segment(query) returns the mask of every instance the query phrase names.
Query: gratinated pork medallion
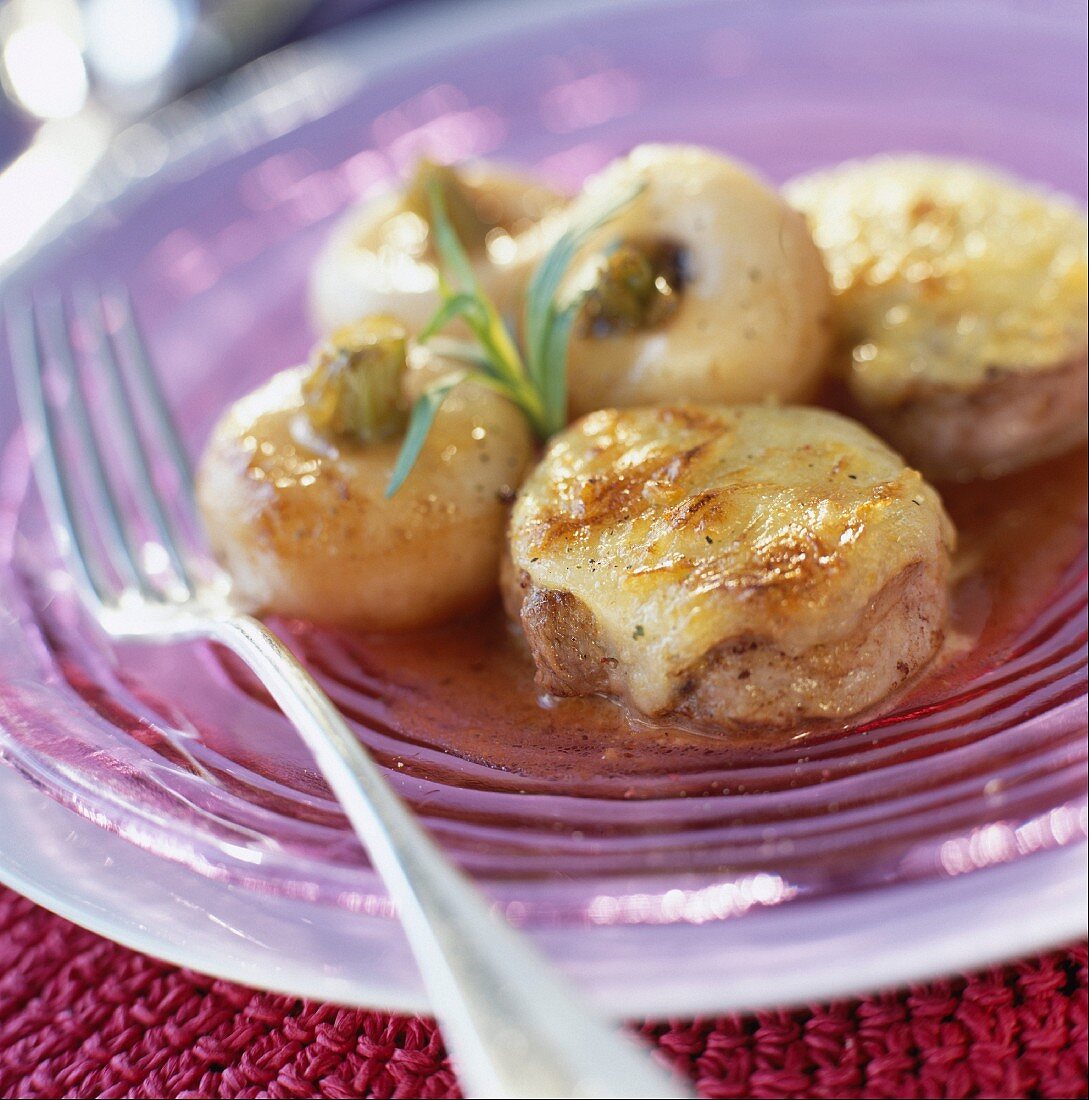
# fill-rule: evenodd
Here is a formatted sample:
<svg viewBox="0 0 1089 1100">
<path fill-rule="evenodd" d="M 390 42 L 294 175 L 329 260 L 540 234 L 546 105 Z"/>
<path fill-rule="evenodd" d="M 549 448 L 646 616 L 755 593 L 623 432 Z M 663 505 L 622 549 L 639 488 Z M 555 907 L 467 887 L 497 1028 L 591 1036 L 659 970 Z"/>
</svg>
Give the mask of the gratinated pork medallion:
<svg viewBox="0 0 1089 1100">
<path fill-rule="evenodd" d="M 856 714 L 903 684 L 930 660 L 942 641 L 947 601 L 947 572 L 955 535 L 935 490 L 868 431 L 834 413 L 804 408 L 670 406 L 593 412 L 556 437 L 520 492 L 513 511 L 504 586 L 508 610 L 521 622 L 544 690 L 555 695 L 608 694 L 653 719 L 685 719 L 721 730 L 753 726 L 773 728 Z"/>
<path fill-rule="evenodd" d="M 852 410 L 930 477 L 949 479 L 995 476 L 1061 453 L 1087 439 L 1087 224 L 1085 215 L 1070 202 L 974 164 L 901 155 L 842 165 L 795 181 L 785 193 L 806 214 L 831 275 L 841 344 L 834 366 L 843 375 Z"/>
</svg>

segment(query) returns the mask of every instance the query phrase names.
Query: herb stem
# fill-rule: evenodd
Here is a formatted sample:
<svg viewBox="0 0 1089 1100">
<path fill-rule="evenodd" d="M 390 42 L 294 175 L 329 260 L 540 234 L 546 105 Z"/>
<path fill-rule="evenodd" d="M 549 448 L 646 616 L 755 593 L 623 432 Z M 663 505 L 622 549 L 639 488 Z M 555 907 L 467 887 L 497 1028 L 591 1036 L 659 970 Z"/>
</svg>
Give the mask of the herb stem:
<svg viewBox="0 0 1089 1100">
<path fill-rule="evenodd" d="M 569 226 L 552 247 L 534 273 L 526 293 L 524 328 L 524 347 L 521 351 L 505 321 L 479 284 L 463 244 L 448 215 L 444 190 L 434 173 L 425 185 L 431 213 L 430 224 L 439 265 L 440 307 L 417 338 L 425 344 L 455 320 L 461 320 L 471 331 L 476 344 L 446 339 L 444 355 L 460 364 L 458 369 L 438 379 L 416 400 L 387 494 L 391 495 L 404 481 L 418 457 L 436 415 L 445 397 L 463 380 L 472 380 L 499 392 L 520 408 L 533 430 L 543 441 L 564 428 L 567 418 L 567 349 L 574 322 L 583 301 L 581 295 L 563 303 L 558 300 L 560 285 L 578 249 L 586 238 L 638 195 L 638 186 L 616 203 L 591 208 L 587 216 Z"/>
</svg>

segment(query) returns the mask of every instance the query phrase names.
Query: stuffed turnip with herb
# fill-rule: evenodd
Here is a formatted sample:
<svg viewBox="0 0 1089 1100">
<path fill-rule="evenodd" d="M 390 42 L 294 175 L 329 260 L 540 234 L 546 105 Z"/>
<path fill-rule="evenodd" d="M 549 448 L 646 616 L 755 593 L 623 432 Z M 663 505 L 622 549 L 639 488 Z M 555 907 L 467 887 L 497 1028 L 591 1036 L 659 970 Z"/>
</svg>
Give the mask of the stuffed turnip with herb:
<svg viewBox="0 0 1089 1100">
<path fill-rule="evenodd" d="M 570 407 L 575 416 L 599 409 L 681 401 L 743 403 L 771 400 L 795 402 L 811 399 L 821 380 L 830 334 L 831 299 L 826 271 L 803 218 L 772 189 L 743 166 L 709 150 L 690 146 L 642 145 L 592 178 L 568 211 L 576 221 L 586 208 L 634 195 L 609 222 L 588 237 L 573 260 L 562 294 L 583 300 L 569 350 Z"/>
<path fill-rule="evenodd" d="M 439 268 L 430 209 L 429 186 L 441 189 L 451 222 L 482 286 L 503 311 L 516 307 L 532 268 L 545 251 L 548 234 L 541 222 L 567 200 L 555 190 L 509 169 L 479 161 L 453 167 L 422 160 L 404 187 L 369 200 L 347 213 L 336 226 L 314 267 L 310 289 L 311 311 L 317 329 L 324 334 L 376 312 L 396 314 L 414 334 L 426 324 L 440 304 Z"/>
<path fill-rule="evenodd" d="M 284 371 L 231 407 L 216 427 L 199 471 L 198 499 L 212 546 L 232 577 L 236 598 L 254 610 L 298 617 L 325 624 L 367 630 L 403 630 L 436 624 L 476 609 L 493 597 L 510 501 L 533 457 L 532 436 L 523 416 L 505 397 L 465 379 L 459 368 L 424 348 L 409 348 L 404 327 L 391 319 L 377 316 L 343 329 L 317 347 L 310 365 Z M 393 496 L 387 493 L 402 450 L 412 400 L 441 386 L 445 395 L 411 469 Z"/>
</svg>

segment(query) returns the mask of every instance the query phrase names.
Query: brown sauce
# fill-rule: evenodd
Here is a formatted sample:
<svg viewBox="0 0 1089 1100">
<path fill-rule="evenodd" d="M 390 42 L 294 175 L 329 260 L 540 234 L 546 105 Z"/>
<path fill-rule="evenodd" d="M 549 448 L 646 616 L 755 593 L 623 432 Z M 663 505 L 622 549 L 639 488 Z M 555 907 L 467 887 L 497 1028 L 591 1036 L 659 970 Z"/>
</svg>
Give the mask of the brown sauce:
<svg viewBox="0 0 1089 1100">
<path fill-rule="evenodd" d="M 757 767 L 774 755 L 782 773 L 783 754 L 804 758 L 805 748 L 842 736 L 861 721 L 768 736 L 722 737 L 636 722 L 612 701 L 597 697 L 542 701 L 526 647 L 497 607 L 476 618 L 439 629 L 402 636 L 338 636 L 334 647 L 337 669 L 322 665 L 331 635 L 300 625 L 293 630 L 319 673 L 374 693 L 387 723 L 405 743 L 405 766 L 411 769 L 413 741 L 505 773 L 505 782 L 494 775 L 489 784 L 518 789 L 592 790 L 615 797 L 648 797 L 660 786 L 674 794 L 714 793 L 723 781 L 698 775 L 725 768 Z M 950 692 L 984 669 L 1001 664 L 1013 643 L 1045 606 L 1085 548 L 1087 456 L 1085 449 L 1000 480 L 942 488 L 942 496 L 959 532 L 950 625 L 945 649 L 905 693 L 879 707 L 879 715 L 919 707 Z"/>
</svg>

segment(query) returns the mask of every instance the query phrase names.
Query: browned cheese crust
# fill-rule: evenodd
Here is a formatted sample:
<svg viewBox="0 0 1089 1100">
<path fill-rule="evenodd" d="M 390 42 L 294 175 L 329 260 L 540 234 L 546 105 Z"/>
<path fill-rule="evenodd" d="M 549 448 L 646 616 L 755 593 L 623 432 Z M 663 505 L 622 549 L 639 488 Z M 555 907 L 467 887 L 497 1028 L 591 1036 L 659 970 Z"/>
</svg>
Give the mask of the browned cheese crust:
<svg viewBox="0 0 1089 1100">
<path fill-rule="evenodd" d="M 941 645 L 947 602 L 946 574 L 954 533 L 934 490 L 864 429 L 831 413 L 806 408 L 665 408 L 593 413 L 556 439 L 516 501 L 502 582 L 509 614 L 517 616 L 534 657 L 541 689 L 556 695 L 607 694 L 654 718 L 679 718 L 722 730 L 740 727 L 786 728 L 816 719 L 844 717 L 869 707 L 913 676 Z"/>
<path fill-rule="evenodd" d="M 806 214 L 831 276 L 840 342 L 836 363 L 848 393 L 850 408 L 929 477 L 960 480 L 1005 473 L 1053 456 L 1084 441 L 1087 431 L 1087 236 L 1085 215 L 1067 200 L 971 164 L 903 155 L 853 163 L 796 180 L 786 188 L 787 197 Z"/>
</svg>

